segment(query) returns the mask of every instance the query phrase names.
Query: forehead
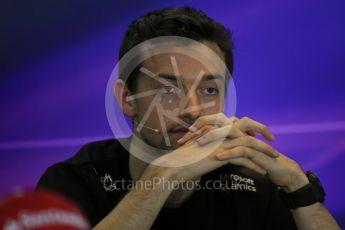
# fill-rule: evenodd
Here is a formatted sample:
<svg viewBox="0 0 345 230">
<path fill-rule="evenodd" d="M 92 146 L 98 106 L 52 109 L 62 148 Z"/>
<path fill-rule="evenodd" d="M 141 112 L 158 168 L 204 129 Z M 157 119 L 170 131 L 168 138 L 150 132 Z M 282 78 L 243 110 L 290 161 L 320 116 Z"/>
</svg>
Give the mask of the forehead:
<svg viewBox="0 0 345 230">
<path fill-rule="evenodd" d="M 164 53 L 160 53 L 159 50 L 151 49 L 145 51 L 149 57 L 142 64 L 143 67 L 156 74 L 162 74 L 177 75 L 177 74 L 186 80 L 190 78 L 195 78 L 202 70 L 207 75 L 214 75 L 225 76 L 226 70 L 224 60 L 225 60 L 224 55 L 216 43 L 206 41 L 190 44 L 177 44 L 169 46 Z M 219 56 L 218 57 L 216 62 L 215 55 Z"/>
</svg>

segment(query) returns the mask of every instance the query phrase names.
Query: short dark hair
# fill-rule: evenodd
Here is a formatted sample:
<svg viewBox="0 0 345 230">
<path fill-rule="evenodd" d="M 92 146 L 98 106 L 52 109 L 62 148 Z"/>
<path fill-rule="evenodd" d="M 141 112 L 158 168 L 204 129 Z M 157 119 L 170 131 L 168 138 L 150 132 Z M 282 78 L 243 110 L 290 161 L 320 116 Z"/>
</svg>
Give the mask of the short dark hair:
<svg viewBox="0 0 345 230">
<path fill-rule="evenodd" d="M 131 49 L 135 46 L 149 39 L 162 36 L 180 36 L 199 41 L 206 41 L 215 42 L 219 47 L 223 53 L 225 58 L 225 63 L 231 75 L 233 72 L 233 47 L 231 31 L 223 25 L 209 17 L 203 12 L 191 7 L 186 6 L 182 7 L 166 8 L 153 11 L 132 22 L 129 26 L 122 41 L 119 53 L 119 60 Z M 138 72 L 138 68 L 125 80 L 130 91 L 135 92 L 137 83 L 136 78 Z"/>
</svg>

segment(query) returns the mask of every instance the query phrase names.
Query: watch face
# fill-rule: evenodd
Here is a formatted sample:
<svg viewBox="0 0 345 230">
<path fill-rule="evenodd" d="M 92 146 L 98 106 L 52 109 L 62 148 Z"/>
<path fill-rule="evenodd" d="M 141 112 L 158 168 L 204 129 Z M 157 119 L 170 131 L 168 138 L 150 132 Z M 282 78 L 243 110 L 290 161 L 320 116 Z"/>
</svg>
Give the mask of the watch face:
<svg viewBox="0 0 345 230">
<path fill-rule="evenodd" d="M 308 178 L 311 183 L 318 182 L 319 182 L 319 179 L 317 175 L 311 171 L 309 169 L 306 174 Z"/>
<path fill-rule="evenodd" d="M 323 187 L 317 175 L 310 170 L 306 172 L 306 174 L 310 182 L 313 186 L 313 188 L 314 192 L 317 197 L 318 200 L 322 202 L 325 200 L 325 192 Z"/>
</svg>

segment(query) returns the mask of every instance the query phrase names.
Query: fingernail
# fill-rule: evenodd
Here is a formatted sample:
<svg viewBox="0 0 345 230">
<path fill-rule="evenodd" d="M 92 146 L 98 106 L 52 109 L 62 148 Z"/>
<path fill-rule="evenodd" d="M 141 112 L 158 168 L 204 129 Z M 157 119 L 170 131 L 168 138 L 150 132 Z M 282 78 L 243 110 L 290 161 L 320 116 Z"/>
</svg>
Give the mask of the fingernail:
<svg viewBox="0 0 345 230">
<path fill-rule="evenodd" d="M 190 126 L 189 129 L 191 132 L 196 132 L 197 130 L 194 126 Z"/>
<path fill-rule="evenodd" d="M 205 140 L 205 138 L 203 137 L 201 137 L 196 140 L 199 144 L 204 144 Z"/>
<path fill-rule="evenodd" d="M 275 136 L 272 134 L 270 134 L 272 142 L 274 139 L 275 141 Z"/>
<path fill-rule="evenodd" d="M 224 159 L 224 154 L 217 154 L 216 157 L 221 160 Z"/>
<path fill-rule="evenodd" d="M 199 130 L 197 130 L 193 133 L 197 135 L 201 135 L 203 133 Z"/>
</svg>

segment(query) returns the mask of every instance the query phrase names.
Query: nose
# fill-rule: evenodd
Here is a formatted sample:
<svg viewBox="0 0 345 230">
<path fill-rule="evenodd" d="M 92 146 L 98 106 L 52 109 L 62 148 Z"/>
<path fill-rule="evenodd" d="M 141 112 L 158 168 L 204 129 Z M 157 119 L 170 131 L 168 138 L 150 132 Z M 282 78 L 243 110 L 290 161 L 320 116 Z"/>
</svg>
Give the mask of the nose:
<svg viewBox="0 0 345 230">
<path fill-rule="evenodd" d="M 182 102 L 179 115 L 182 118 L 188 118 L 194 120 L 198 118 L 201 114 L 201 108 L 199 103 L 199 99 L 197 94 L 193 92 L 190 92 Z"/>
</svg>

